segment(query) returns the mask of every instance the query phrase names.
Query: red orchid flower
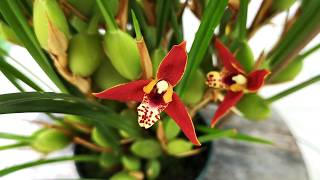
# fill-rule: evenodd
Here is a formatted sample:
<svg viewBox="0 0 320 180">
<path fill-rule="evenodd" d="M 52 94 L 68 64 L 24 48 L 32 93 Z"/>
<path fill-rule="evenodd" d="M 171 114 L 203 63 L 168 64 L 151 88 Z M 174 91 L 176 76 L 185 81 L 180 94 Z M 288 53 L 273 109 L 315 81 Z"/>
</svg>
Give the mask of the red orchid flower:
<svg viewBox="0 0 320 180">
<path fill-rule="evenodd" d="M 264 83 L 265 78 L 270 72 L 265 69 L 259 70 L 255 70 L 247 74 L 244 69 L 238 61 L 234 56 L 223 44 L 220 40 L 216 39 L 215 42 L 215 48 L 217 49 L 218 57 L 224 67 L 222 72 L 212 71 L 207 74 L 207 80 L 206 84 L 210 87 L 217 88 L 222 88 L 227 90 L 227 93 L 223 100 L 216 111 L 214 116 L 211 121 L 211 127 L 213 127 L 230 109 L 233 106 L 239 101 L 245 92 L 256 92 L 261 88 Z"/>
<path fill-rule="evenodd" d="M 173 89 L 181 79 L 185 71 L 187 60 L 187 54 L 185 49 L 186 43 L 184 40 L 181 44 L 173 46 L 173 47 L 162 61 L 157 72 L 156 79 L 142 80 L 133 81 L 125 84 L 121 84 L 105 90 L 102 92 L 93 94 L 98 98 L 121 101 L 122 102 L 131 101 L 140 102 L 141 104 L 137 107 L 138 117 L 138 124 L 146 129 L 149 128 L 160 119 L 160 113 L 164 111 L 176 122 L 191 142 L 196 145 L 200 145 L 196 135 L 192 120 L 189 115 L 184 105 L 178 96 L 173 90 Z"/>
</svg>

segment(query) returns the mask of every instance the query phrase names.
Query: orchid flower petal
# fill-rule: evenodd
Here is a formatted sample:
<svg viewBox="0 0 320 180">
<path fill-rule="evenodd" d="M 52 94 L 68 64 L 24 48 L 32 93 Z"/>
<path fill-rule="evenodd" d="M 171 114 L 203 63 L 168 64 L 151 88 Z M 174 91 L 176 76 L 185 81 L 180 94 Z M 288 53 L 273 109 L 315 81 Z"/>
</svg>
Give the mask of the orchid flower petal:
<svg viewBox="0 0 320 180">
<path fill-rule="evenodd" d="M 118 85 L 105 90 L 99 93 L 93 93 L 93 95 L 99 98 L 104 99 L 115 100 L 123 102 L 130 101 L 142 102 L 144 94 L 143 89 L 143 87 L 147 85 L 152 80 L 138 80 L 136 81 Z"/>
<path fill-rule="evenodd" d="M 183 132 L 192 143 L 196 145 L 200 145 L 200 143 L 197 138 L 192 120 L 187 111 L 182 101 L 181 101 L 176 93 L 174 93 L 172 103 L 171 101 L 165 110 L 165 111 L 179 126 Z"/>
<path fill-rule="evenodd" d="M 157 79 L 161 80 L 165 80 L 169 82 L 173 87 L 180 81 L 185 71 L 186 66 L 187 62 L 187 55 L 185 47 L 186 47 L 186 42 L 184 41 L 178 45 L 174 45 L 173 47 L 162 61 L 160 65 L 159 66 L 157 74 Z"/>
<path fill-rule="evenodd" d="M 248 78 L 248 81 L 247 88 L 249 91 L 253 91 L 254 92 L 261 88 L 264 83 L 264 78 L 265 80 L 266 76 L 270 74 L 270 71 L 269 71 L 265 69 L 261 70 L 257 70 L 250 73 L 247 78 Z"/>
<path fill-rule="evenodd" d="M 137 108 L 138 114 L 138 122 L 140 126 L 145 128 L 146 129 L 150 128 L 151 126 L 159 120 L 160 120 L 160 113 L 166 108 L 168 104 L 162 103 L 155 103 L 153 102 L 151 97 L 147 94 L 145 94 L 142 102 Z"/>
<path fill-rule="evenodd" d="M 229 50 L 220 40 L 216 38 L 215 41 L 215 47 L 217 51 L 218 57 L 221 62 L 226 69 L 228 71 L 234 73 L 240 73 L 245 74 L 245 71 L 241 64 L 238 61 L 234 56 Z"/>
<path fill-rule="evenodd" d="M 211 121 L 211 127 L 214 127 L 217 122 L 229 111 L 231 107 L 235 105 L 241 98 L 243 96 L 243 92 L 241 91 L 237 92 L 227 91 L 227 93 L 223 100 L 218 107 L 218 109 L 216 111 L 214 116 Z"/>
</svg>

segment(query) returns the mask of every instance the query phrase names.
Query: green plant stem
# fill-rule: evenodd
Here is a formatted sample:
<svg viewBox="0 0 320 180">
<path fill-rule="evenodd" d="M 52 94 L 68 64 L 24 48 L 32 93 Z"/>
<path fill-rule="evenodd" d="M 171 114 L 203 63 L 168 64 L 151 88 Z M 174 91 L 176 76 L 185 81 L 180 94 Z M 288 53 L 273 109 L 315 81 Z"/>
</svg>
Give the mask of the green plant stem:
<svg viewBox="0 0 320 180">
<path fill-rule="evenodd" d="M 300 55 L 299 54 L 300 58 L 304 58 L 303 59 L 310 55 L 319 49 L 320 49 L 320 43 L 316 45 L 305 52 Z"/>
<path fill-rule="evenodd" d="M 5 150 L 16 148 L 21 147 L 27 146 L 30 144 L 26 143 L 13 143 L 15 144 L 3 145 L 5 146 L 0 146 L 0 151 Z"/>
<path fill-rule="evenodd" d="M 16 140 L 20 142 L 29 142 L 33 139 L 31 137 L 27 136 L 20 135 L 8 133 L 0 132 L 0 139 L 5 139 Z"/>
<path fill-rule="evenodd" d="M 0 170 L 0 177 L 4 176 L 11 173 L 24 169 L 40 165 L 58 162 L 67 161 L 72 161 L 91 162 L 96 162 L 99 160 L 99 156 L 93 155 L 79 155 L 77 156 L 70 156 L 62 157 L 47 159 L 42 159 L 26 163 L 13 166 Z"/>
<path fill-rule="evenodd" d="M 109 9 L 108 8 L 105 3 L 105 1 L 100 0 L 96 0 L 98 6 L 106 22 L 107 26 L 110 31 L 113 31 L 117 29 L 118 28 L 115 20 L 111 14 Z"/>
<path fill-rule="evenodd" d="M 320 81 L 320 75 L 318 75 L 314 77 L 293 87 L 290 88 L 275 95 L 267 99 L 266 102 L 271 103 L 272 103 L 278 100 L 291 94 L 308 86 L 318 81 Z"/>
</svg>

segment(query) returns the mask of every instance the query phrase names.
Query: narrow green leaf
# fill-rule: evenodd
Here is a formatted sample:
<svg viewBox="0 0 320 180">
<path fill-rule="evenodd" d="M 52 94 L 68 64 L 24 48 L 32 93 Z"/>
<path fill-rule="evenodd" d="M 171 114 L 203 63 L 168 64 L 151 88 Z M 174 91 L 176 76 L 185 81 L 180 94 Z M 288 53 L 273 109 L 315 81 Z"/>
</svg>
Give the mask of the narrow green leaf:
<svg viewBox="0 0 320 180">
<path fill-rule="evenodd" d="M 140 26 L 137 19 L 135 14 L 133 10 L 131 10 L 132 17 L 134 29 L 136 34 L 136 40 L 139 41 L 142 39 L 142 35 L 141 33 Z"/>
<path fill-rule="evenodd" d="M 171 6 L 170 11 L 171 9 L 170 14 L 170 18 L 171 22 L 170 20 L 172 26 L 177 39 L 177 42 L 179 42 L 183 41 L 183 34 L 182 29 L 178 22 L 177 16 L 175 11 L 174 6 Z"/>
<path fill-rule="evenodd" d="M 21 164 L 13 166 L 0 170 L 0 177 L 2 177 L 8 174 L 24 169 L 40 165 L 53 163 L 66 161 L 70 161 L 89 162 L 96 162 L 99 160 L 99 156 L 93 155 L 80 155 L 76 156 L 70 156 L 62 157 L 47 159 L 42 159 L 34 161 Z"/>
<path fill-rule="evenodd" d="M 31 141 L 32 139 L 31 137 L 27 136 L 20 135 L 9 133 L 0 132 L 0 139 L 5 139 L 16 140 L 20 142 L 27 142 L 27 143 Z"/>
<path fill-rule="evenodd" d="M 191 79 L 190 78 L 196 71 L 204 57 L 213 36 L 215 28 L 217 27 L 223 14 L 228 2 L 227 0 L 210 0 L 205 10 L 198 30 L 195 36 L 195 38 L 188 56 L 188 62 L 186 70 L 184 76 L 179 85 L 177 89 L 178 94 L 183 97 L 183 92 L 187 84 L 188 83 L 193 83 L 187 80 Z"/>
<path fill-rule="evenodd" d="M 10 76 L 20 80 L 32 88 L 37 91 L 43 91 L 39 86 L 26 76 L 21 72 L 15 68 L 15 67 L 8 63 L 2 58 L 0 56 L 0 71 L 1 71 Z M 17 88 L 19 88 L 18 86 Z"/>
<path fill-rule="evenodd" d="M 22 87 L 17 81 L 17 77 L 16 79 L 12 74 L 5 72 L 7 71 L 0 70 L 9 81 L 21 92 L 25 92 L 25 91 Z"/>
<path fill-rule="evenodd" d="M 241 41 L 246 40 L 246 31 L 247 15 L 249 0 L 240 0 L 240 8 L 239 15 L 238 15 L 236 28 L 238 31 L 238 40 Z"/>
<path fill-rule="evenodd" d="M 201 143 L 209 142 L 213 140 L 215 140 L 220 138 L 231 137 L 233 136 L 238 132 L 234 129 L 230 129 L 226 130 L 220 130 L 214 133 L 212 133 L 205 135 L 201 136 L 198 138 Z"/>
<path fill-rule="evenodd" d="M 230 138 L 236 140 L 251 142 L 253 143 L 268 144 L 272 145 L 273 143 L 274 142 L 257 137 L 245 134 L 238 133 L 236 130 L 237 129 L 230 129 L 224 130 L 211 128 L 204 126 L 199 126 L 198 125 L 197 130 L 201 132 L 206 133 L 206 135 L 200 136 L 199 139 L 200 143 L 207 142 L 221 138 Z"/>
<path fill-rule="evenodd" d="M 310 85 L 319 81 L 320 81 L 320 75 L 318 75 L 314 77 L 290 88 L 281 92 L 278 93 L 267 99 L 266 100 L 267 102 L 271 104 L 272 103 L 293 93 L 306 87 Z"/>
<path fill-rule="evenodd" d="M 320 6 L 320 1 L 316 0 L 311 0 L 302 11 L 301 15 L 292 26 L 274 50 L 269 56 L 269 62 L 272 68 L 275 68 L 285 60 L 297 54 L 313 37 L 317 35 L 320 29 L 320 10 L 319 12 Z"/>
<path fill-rule="evenodd" d="M 272 145 L 275 144 L 271 141 L 261 138 L 245 134 L 237 134 L 231 137 L 231 138 L 236 140 L 245 141 L 253 143 L 266 144 Z"/>
<path fill-rule="evenodd" d="M 11 149 L 21 147 L 27 146 L 30 144 L 26 143 L 15 143 L 13 144 L 12 144 L 0 146 L 0 151 Z"/>
<path fill-rule="evenodd" d="M 164 34 L 165 27 L 167 23 L 170 11 L 170 6 L 172 6 L 170 0 L 161 0 L 161 1 L 157 3 L 156 16 L 157 17 L 156 22 L 157 27 L 156 32 L 157 30 L 156 46 L 158 47 L 161 41 L 162 36 L 163 38 L 163 32 Z"/>
<path fill-rule="evenodd" d="M 97 103 L 88 101 L 84 99 L 65 94 L 52 93 L 48 92 L 27 92 L 25 93 L 16 93 L 0 95 L 0 114 L 16 113 L 31 112 L 37 112 L 60 113 L 78 115 L 88 118 L 94 126 L 99 126 L 103 131 L 107 131 L 109 127 L 125 130 L 131 137 L 138 137 L 140 136 L 139 132 L 135 129 L 131 128 L 131 125 L 127 121 L 123 121 L 122 117 L 114 112 L 110 109 Z"/>
<path fill-rule="evenodd" d="M 67 92 L 63 84 L 54 70 L 48 59 L 41 49 L 39 44 L 37 40 L 22 12 L 17 3 L 17 0 L 3 0 L 1 1 L 0 2 L 0 11 L 3 16 L 8 24 L 10 25 L 15 32 L 17 36 L 27 49 L 39 65 L 48 76 L 56 85 L 62 92 Z"/>
<path fill-rule="evenodd" d="M 116 30 L 118 28 L 115 20 L 110 11 L 112 11 L 108 8 L 107 1 L 100 0 L 96 0 L 98 6 L 106 22 L 107 26 L 110 31 Z"/>
</svg>

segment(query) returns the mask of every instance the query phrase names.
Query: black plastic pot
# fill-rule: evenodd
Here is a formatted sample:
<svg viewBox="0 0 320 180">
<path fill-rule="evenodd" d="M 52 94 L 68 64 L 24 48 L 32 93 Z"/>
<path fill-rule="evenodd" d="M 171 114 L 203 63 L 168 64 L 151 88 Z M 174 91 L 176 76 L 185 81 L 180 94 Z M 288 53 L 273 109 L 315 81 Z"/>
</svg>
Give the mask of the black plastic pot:
<svg viewBox="0 0 320 180">
<path fill-rule="evenodd" d="M 202 150 L 199 154 L 192 156 L 184 158 L 178 158 L 171 156 L 166 155 L 158 159 L 160 160 L 162 166 L 161 169 L 161 173 L 157 179 L 162 180 L 174 179 L 177 180 L 202 180 L 206 176 L 207 170 L 210 166 L 209 161 L 211 164 L 214 154 L 214 143 L 206 143 L 202 145 Z M 94 163 L 76 162 L 75 165 L 80 177 L 83 178 L 98 178 L 107 179 L 113 175 L 113 174 L 102 169 L 99 165 L 100 164 Z M 93 154 L 95 153 L 81 146 L 76 145 L 74 151 L 75 154 Z M 197 121 L 204 122 L 203 118 L 197 115 Z M 121 170 L 121 166 L 120 168 L 115 167 L 114 171 Z"/>
</svg>

